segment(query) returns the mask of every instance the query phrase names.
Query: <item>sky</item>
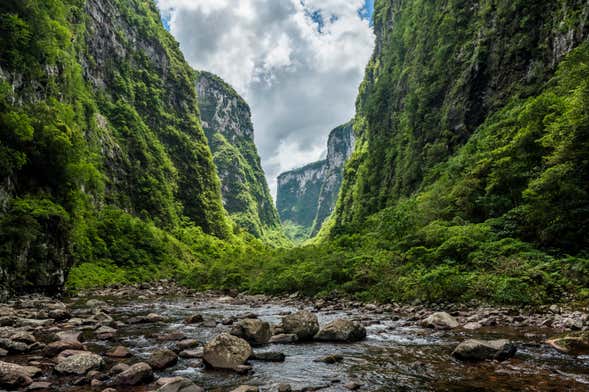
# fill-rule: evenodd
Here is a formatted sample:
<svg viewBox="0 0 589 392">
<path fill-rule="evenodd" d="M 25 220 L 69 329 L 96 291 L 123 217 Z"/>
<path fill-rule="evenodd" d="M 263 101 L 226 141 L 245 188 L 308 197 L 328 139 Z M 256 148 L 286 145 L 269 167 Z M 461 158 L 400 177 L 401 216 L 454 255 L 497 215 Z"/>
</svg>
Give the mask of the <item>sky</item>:
<svg viewBox="0 0 589 392">
<path fill-rule="evenodd" d="M 359 85 L 374 45 L 374 38 L 370 22 L 374 0 L 157 0 L 165 27 L 176 37 L 188 62 L 197 70 L 204 70 L 217 74 L 230 84 L 244 97 L 251 107 L 255 133 L 255 140 L 272 194 L 276 197 L 276 177 L 281 173 L 325 157 L 327 138 L 330 130 L 352 118 Z"/>
</svg>

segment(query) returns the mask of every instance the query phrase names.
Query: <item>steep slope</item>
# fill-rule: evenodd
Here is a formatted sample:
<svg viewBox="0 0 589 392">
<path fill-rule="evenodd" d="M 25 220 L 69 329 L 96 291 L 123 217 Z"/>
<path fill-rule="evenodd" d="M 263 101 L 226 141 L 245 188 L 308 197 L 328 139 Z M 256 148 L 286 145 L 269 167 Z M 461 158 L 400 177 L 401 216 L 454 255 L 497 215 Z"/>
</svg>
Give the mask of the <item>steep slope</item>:
<svg viewBox="0 0 589 392">
<path fill-rule="evenodd" d="M 202 124 L 209 143 L 220 180 L 224 207 L 238 225 L 257 237 L 277 241 L 281 236 L 281 228 L 278 214 L 274 206 L 254 142 L 254 132 L 249 106 L 231 87 L 215 75 L 205 72 L 198 72 L 197 87 Z"/>
<path fill-rule="evenodd" d="M 9 0 L 0 4 L 0 123 L 1 170 L 0 175 L 0 272 L 3 292 L 35 290 L 58 291 L 62 286 L 72 263 L 99 261 L 105 265 L 127 266 L 139 275 L 164 270 L 156 264 L 180 259 L 179 249 L 163 230 L 171 231 L 187 222 L 221 238 L 230 234 L 229 224 L 222 206 L 219 182 L 199 119 L 194 74 L 183 58 L 176 42 L 163 28 L 155 2 L 135 0 L 111 0 L 17 1 Z"/>
<path fill-rule="evenodd" d="M 316 235 L 323 223 L 330 215 L 333 210 L 341 184 L 344 164 L 353 151 L 354 136 L 351 122 L 333 129 L 329 134 L 326 160 L 315 162 L 298 169 L 283 173 L 278 178 L 277 207 L 282 221 L 296 239 L 302 239 Z"/>
<path fill-rule="evenodd" d="M 378 0 L 375 9 L 374 24 L 377 37 L 376 47 L 358 97 L 355 124 L 358 136 L 357 146 L 347 168 L 332 233 L 350 232 L 361 226 L 370 215 L 397 204 L 399 200 L 425 190 L 436 181 L 457 181 L 445 171 L 454 164 L 446 162 L 485 124 L 480 131 L 501 127 L 507 112 L 494 116 L 499 111 L 540 93 L 562 59 L 574 48 L 587 39 L 589 7 L 586 1 L 564 0 L 546 2 L 461 0 L 445 2 Z M 526 237 L 544 246 L 563 246 L 554 236 L 551 240 L 537 233 L 541 228 L 528 222 L 537 210 L 523 210 L 524 196 L 533 193 L 528 187 L 551 170 L 550 157 L 556 147 L 545 145 L 551 129 L 530 119 L 530 123 L 521 122 L 520 127 L 539 127 L 523 154 L 508 146 L 520 142 L 518 134 L 489 136 L 491 144 L 467 148 L 488 151 L 504 148 L 504 153 L 484 158 L 493 160 L 482 166 L 469 182 L 464 180 L 462 190 L 454 189 L 454 212 L 474 223 L 502 216 L 510 211 L 515 220 L 504 224 L 519 226 L 518 232 L 531 231 L 535 233 Z M 586 223 L 586 212 L 571 224 Z M 562 198 L 574 197 L 563 188 Z M 521 107 L 512 116 L 525 115 Z M 573 174 L 579 181 L 582 172 Z M 563 220 L 561 229 L 564 233 L 566 224 Z M 580 239 L 566 239 L 569 244 Z"/>
</svg>

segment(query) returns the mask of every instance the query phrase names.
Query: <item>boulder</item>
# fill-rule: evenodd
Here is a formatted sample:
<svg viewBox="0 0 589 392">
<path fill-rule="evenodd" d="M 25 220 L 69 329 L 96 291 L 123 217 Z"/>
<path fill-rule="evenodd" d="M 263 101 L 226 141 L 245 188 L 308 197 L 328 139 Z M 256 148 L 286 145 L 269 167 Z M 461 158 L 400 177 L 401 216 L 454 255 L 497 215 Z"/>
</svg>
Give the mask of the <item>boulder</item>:
<svg viewBox="0 0 589 392">
<path fill-rule="evenodd" d="M 179 341 L 176 343 L 176 347 L 180 350 L 190 349 L 198 346 L 199 345 L 199 341 L 195 339 L 186 339 Z"/>
<path fill-rule="evenodd" d="M 63 374 L 70 374 L 83 375 L 90 370 L 99 368 L 104 365 L 103 359 L 99 355 L 87 352 L 85 352 L 65 357 L 55 368 L 56 371 Z"/>
<path fill-rule="evenodd" d="M 204 320 L 203 316 L 200 314 L 193 314 L 195 315 L 191 315 L 185 318 L 185 323 L 188 324 L 194 324 L 203 322 Z"/>
<path fill-rule="evenodd" d="M 282 317 L 282 328 L 285 333 L 297 335 L 299 341 L 311 340 L 316 335 L 319 330 L 319 323 L 316 315 L 308 311 L 301 311 Z"/>
<path fill-rule="evenodd" d="M 0 361 L 0 387 L 15 388 L 20 388 L 25 387 L 29 385 L 33 382 L 31 377 L 29 373 L 25 367 L 13 363 L 5 362 Z"/>
<path fill-rule="evenodd" d="M 43 356 L 50 358 L 55 356 L 66 350 L 74 350 L 83 351 L 84 349 L 83 345 L 78 341 L 63 341 L 59 340 L 61 341 L 52 342 L 46 345 L 43 351 Z"/>
<path fill-rule="evenodd" d="M 27 352 L 29 350 L 29 346 L 25 343 L 4 338 L 0 338 L 0 348 L 6 350 L 10 353 L 18 354 Z"/>
<path fill-rule="evenodd" d="M 186 379 L 177 379 L 173 381 L 165 384 L 159 388 L 156 392 L 204 392 L 204 389 L 198 386 L 191 381 Z"/>
<path fill-rule="evenodd" d="M 130 351 L 125 347 L 119 345 L 114 348 L 105 354 L 109 357 L 118 358 L 123 358 L 130 357 L 131 355 Z"/>
<path fill-rule="evenodd" d="M 275 335 L 270 338 L 269 343 L 276 344 L 287 344 L 294 343 L 298 341 L 298 336 L 295 334 L 277 334 L 279 335 Z"/>
<path fill-rule="evenodd" d="M 582 334 L 572 335 L 556 338 L 551 339 L 546 342 L 548 344 L 552 347 L 560 352 L 572 355 L 589 355 L 589 333 L 580 333 Z"/>
<path fill-rule="evenodd" d="M 515 355 L 517 348 L 508 340 L 504 339 L 488 341 L 483 340 L 469 339 L 459 344 L 452 353 L 452 355 L 459 360 L 468 361 L 497 360 L 502 361 L 512 357 Z"/>
<path fill-rule="evenodd" d="M 240 319 L 237 324 L 233 325 L 231 332 L 232 335 L 242 338 L 255 345 L 260 345 L 268 343 L 272 335 L 270 325 L 268 322 L 253 318 Z"/>
<path fill-rule="evenodd" d="M 459 324 L 456 319 L 449 314 L 445 312 L 437 312 L 422 320 L 421 324 L 423 327 L 439 329 L 449 329 L 458 328 Z"/>
<path fill-rule="evenodd" d="M 153 369 L 160 370 L 173 366 L 177 363 L 178 357 L 175 352 L 168 349 L 163 349 L 152 352 L 150 356 L 148 363 Z"/>
<path fill-rule="evenodd" d="M 248 342 L 238 337 L 226 333 L 222 333 L 214 338 L 204 346 L 203 359 L 206 364 L 215 368 L 230 369 L 234 369 L 244 364 L 252 354 L 252 349 Z"/>
<path fill-rule="evenodd" d="M 345 319 L 338 319 L 329 323 L 320 329 L 313 339 L 321 341 L 338 341 L 353 342 L 363 340 L 366 336 L 366 330 L 362 324 L 356 321 Z"/>
<path fill-rule="evenodd" d="M 24 343 L 28 345 L 32 344 L 36 342 L 36 338 L 30 333 L 22 331 L 19 331 L 11 335 L 9 339 L 16 342 L 20 342 Z"/>
<path fill-rule="evenodd" d="M 122 386 L 132 386 L 137 385 L 148 382 L 153 378 L 153 372 L 151 367 L 147 363 L 141 362 L 135 364 L 131 366 L 126 370 L 120 373 L 114 377 L 111 381 L 111 385 Z"/>
<path fill-rule="evenodd" d="M 204 350 L 203 347 L 192 350 L 184 350 L 179 353 L 180 358 L 186 358 L 190 359 L 195 358 L 202 358 L 204 354 Z"/>
</svg>

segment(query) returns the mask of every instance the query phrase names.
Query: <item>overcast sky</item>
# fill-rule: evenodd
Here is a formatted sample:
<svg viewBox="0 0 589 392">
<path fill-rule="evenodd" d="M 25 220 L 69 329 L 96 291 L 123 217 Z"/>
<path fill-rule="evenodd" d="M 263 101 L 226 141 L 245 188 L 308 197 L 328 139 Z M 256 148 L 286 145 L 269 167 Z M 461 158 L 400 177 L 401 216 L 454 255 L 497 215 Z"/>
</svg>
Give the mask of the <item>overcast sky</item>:
<svg viewBox="0 0 589 392">
<path fill-rule="evenodd" d="M 273 196 L 276 190 L 276 177 L 282 172 L 320 159 L 324 154 L 329 131 L 352 118 L 359 84 L 372 51 L 374 38 L 369 22 L 374 0 L 158 0 L 165 25 L 178 40 L 188 62 L 196 69 L 213 72 L 232 85 L 248 102 L 252 110 L 255 132 L 255 140 Z"/>
</svg>

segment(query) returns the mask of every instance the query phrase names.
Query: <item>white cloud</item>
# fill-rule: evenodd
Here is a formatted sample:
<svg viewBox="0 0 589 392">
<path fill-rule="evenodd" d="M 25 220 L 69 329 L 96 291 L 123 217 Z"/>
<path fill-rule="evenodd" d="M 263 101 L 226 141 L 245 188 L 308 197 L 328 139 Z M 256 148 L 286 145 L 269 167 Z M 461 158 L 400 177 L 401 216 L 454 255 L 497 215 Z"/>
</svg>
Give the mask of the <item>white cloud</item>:
<svg viewBox="0 0 589 392">
<path fill-rule="evenodd" d="M 364 4 L 364 0 L 159 0 L 159 6 L 165 16 L 169 16 L 171 32 L 179 42 L 188 62 L 195 68 L 216 73 L 233 86 L 248 102 L 252 108 L 256 142 L 271 189 L 275 195 L 276 178 L 281 172 L 319 159 L 323 153 L 329 131 L 353 117 L 357 89 L 373 47 L 374 38 L 368 21 L 360 18 L 358 11 Z"/>
</svg>

